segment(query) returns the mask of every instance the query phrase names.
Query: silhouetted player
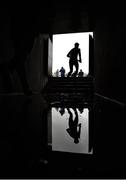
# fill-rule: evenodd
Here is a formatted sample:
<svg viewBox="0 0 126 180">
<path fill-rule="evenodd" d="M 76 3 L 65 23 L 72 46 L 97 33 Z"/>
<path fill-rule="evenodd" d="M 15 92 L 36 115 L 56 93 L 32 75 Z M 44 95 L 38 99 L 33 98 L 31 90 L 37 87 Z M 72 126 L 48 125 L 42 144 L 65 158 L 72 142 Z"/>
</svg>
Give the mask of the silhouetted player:
<svg viewBox="0 0 126 180">
<path fill-rule="evenodd" d="M 76 46 L 68 52 L 70 53 L 67 54 L 67 57 L 71 58 L 69 60 L 69 66 L 70 70 L 67 76 L 68 77 L 72 74 L 73 70 L 73 66 L 75 66 L 76 69 L 74 73 L 75 78 L 78 73 L 78 71 L 79 65 L 78 60 L 81 64 L 82 60 L 81 59 L 81 52 L 79 47 L 79 43 L 75 43 L 74 45 Z M 78 59 L 78 55 L 79 57 L 79 61 Z"/>
<path fill-rule="evenodd" d="M 65 77 L 65 70 L 62 66 L 61 69 L 58 71 L 61 73 L 61 77 Z"/>
<path fill-rule="evenodd" d="M 75 144 L 79 143 L 79 141 L 81 130 L 81 124 L 82 123 L 78 124 L 78 114 L 76 109 L 74 109 L 75 115 L 74 121 L 73 119 L 73 115 L 69 108 L 67 108 L 67 110 L 69 114 L 69 128 L 67 129 L 66 130 L 70 136 L 74 139 L 74 143 L 77 143 Z M 79 126 L 79 131 L 78 129 Z"/>
<path fill-rule="evenodd" d="M 60 108 L 59 112 L 61 115 L 62 116 L 63 116 L 65 112 L 65 108 L 63 107 L 61 108 Z"/>
</svg>

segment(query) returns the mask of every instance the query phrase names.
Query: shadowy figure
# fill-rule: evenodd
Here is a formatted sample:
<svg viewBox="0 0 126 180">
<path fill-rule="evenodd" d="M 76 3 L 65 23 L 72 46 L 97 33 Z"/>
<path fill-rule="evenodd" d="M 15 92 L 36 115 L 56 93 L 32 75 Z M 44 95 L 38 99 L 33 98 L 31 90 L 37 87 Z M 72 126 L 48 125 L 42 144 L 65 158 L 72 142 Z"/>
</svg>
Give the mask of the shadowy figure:
<svg viewBox="0 0 126 180">
<path fill-rule="evenodd" d="M 59 70 L 57 69 L 55 73 L 56 77 L 59 77 Z"/>
<path fill-rule="evenodd" d="M 65 112 L 65 108 L 63 107 L 61 108 L 60 108 L 59 112 L 61 115 L 62 116 L 63 116 Z"/>
<path fill-rule="evenodd" d="M 73 109 L 75 114 L 75 117 L 73 121 L 73 114 L 68 107 L 67 110 L 69 114 L 69 128 L 67 129 L 66 130 L 70 136 L 74 139 L 74 143 L 76 144 L 80 142 L 79 141 L 81 130 L 81 124 L 82 123 L 78 124 L 78 114 L 76 109 L 77 108 Z M 79 126 L 79 131 L 78 129 Z"/>
<path fill-rule="evenodd" d="M 70 70 L 67 76 L 67 77 L 71 76 L 71 75 L 73 71 L 73 66 L 75 66 L 76 70 L 74 74 L 74 76 L 75 78 L 78 73 L 78 71 L 79 65 L 78 60 L 81 64 L 82 60 L 81 59 L 81 52 L 79 47 L 79 43 L 75 43 L 74 45 L 76 46 L 68 52 L 70 53 L 67 54 L 67 57 L 71 58 L 69 60 L 69 66 Z M 79 57 L 79 61 L 78 59 L 78 55 Z"/>
<path fill-rule="evenodd" d="M 61 77 L 65 77 L 65 70 L 62 66 L 61 69 L 58 71 L 61 73 Z"/>
<path fill-rule="evenodd" d="M 81 68 L 78 74 L 78 77 L 83 77 L 84 76 L 84 72 L 82 70 Z"/>
</svg>

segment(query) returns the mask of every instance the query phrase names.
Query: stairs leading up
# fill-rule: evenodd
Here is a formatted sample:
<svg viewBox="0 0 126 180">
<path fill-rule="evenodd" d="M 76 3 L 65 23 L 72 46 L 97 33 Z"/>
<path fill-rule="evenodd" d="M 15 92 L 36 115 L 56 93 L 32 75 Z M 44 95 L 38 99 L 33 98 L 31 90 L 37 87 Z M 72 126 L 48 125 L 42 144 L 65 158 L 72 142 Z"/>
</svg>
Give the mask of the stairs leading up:
<svg viewBox="0 0 126 180">
<path fill-rule="evenodd" d="M 90 93 L 92 92 L 94 88 L 93 79 L 94 78 L 90 77 L 86 76 L 88 77 L 63 77 L 65 78 L 50 77 L 48 80 L 48 82 L 42 92 L 45 93 L 59 93 L 57 92 L 62 93 Z"/>
<path fill-rule="evenodd" d="M 42 92 L 46 100 L 52 104 L 63 106 L 82 106 L 82 104 L 88 105 L 87 104 L 87 103 L 89 104 L 93 102 L 94 83 L 92 77 L 70 77 L 60 78 L 53 77 L 49 78 L 48 82 Z"/>
</svg>

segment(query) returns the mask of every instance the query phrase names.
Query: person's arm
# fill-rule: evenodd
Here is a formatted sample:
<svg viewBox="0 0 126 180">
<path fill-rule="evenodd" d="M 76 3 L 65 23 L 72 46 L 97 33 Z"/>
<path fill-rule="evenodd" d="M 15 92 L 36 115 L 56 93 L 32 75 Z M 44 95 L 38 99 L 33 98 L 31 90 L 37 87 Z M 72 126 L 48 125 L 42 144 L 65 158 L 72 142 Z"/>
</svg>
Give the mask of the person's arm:
<svg viewBox="0 0 126 180">
<path fill-rule="evenodd" d="M 82 123 L 78 124 L 79 128 L 78 134 L 78 138 L 80 138 L 81 130 L 81 124 Z"/>
<path fill-rule="evenodd" d="M 69 54 L 68 52 L 67 57 L 71 57 L 71 51 L 69 51 Z"/>
</svg>

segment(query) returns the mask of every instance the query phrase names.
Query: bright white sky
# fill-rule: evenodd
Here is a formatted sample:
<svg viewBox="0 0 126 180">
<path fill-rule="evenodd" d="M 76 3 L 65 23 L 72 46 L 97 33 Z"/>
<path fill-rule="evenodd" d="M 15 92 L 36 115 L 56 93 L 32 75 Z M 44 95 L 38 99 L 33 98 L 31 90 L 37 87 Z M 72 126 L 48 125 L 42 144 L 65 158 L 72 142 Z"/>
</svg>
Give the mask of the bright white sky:
<svg viewBox="0 0 126 180">
<path fill-rule="evenodd" d="M 84 72 L 84 73 L 88 74 L 89 70 L 89 34 L 93 36 L 93 34 L 92 32 L 89 32 L 85 33 L 77 33 L 63 34 L 53 35 L 53 58 L 52 69 L 52 73 L 56 72 L 56 70 L 61 68 L 63 66 L 65 69 L 67 74 L 69 71 L 69 58 L 67 56 L 68 52 L 74 47 L 75 42 L 78 42 L 80 44 L 79 47 L 81 50 L 82 63 L 79 63 L 79 71 L 81 68 Z M 75 70 L 74 68 L 73 71 Z"/>
</svg>

